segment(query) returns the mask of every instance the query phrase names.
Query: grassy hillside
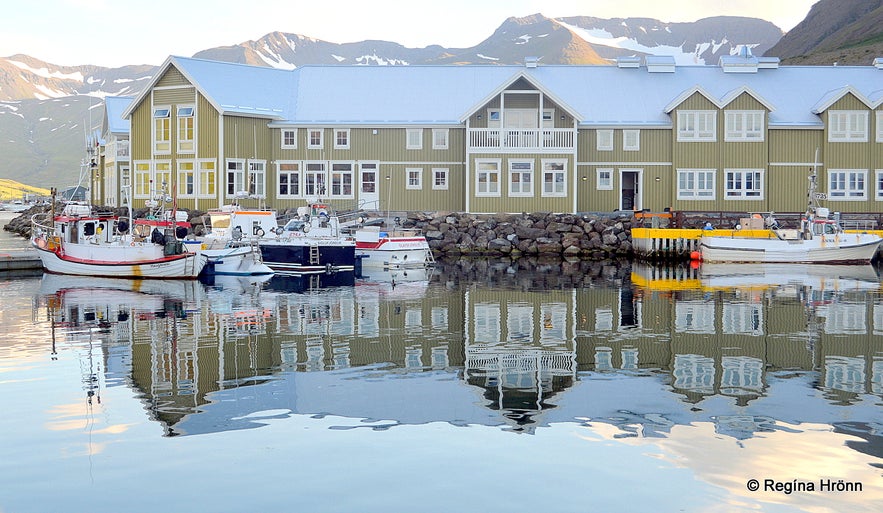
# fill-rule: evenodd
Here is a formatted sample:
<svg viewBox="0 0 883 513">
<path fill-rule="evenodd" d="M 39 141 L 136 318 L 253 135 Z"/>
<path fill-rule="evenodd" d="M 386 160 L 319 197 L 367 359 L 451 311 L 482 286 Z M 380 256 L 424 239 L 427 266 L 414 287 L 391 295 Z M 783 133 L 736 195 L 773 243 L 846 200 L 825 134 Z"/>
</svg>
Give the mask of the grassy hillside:
<svg viewBox="0 0 883 513">
<path fill-rule="evenodd" d="M 48 197 L 51 190 L 25 185 L 9 179 L 4 179 L 0 178 L 0 200 L 5 201 L 11 200 L 24 199 L 24 194 Z"/>
</svg>

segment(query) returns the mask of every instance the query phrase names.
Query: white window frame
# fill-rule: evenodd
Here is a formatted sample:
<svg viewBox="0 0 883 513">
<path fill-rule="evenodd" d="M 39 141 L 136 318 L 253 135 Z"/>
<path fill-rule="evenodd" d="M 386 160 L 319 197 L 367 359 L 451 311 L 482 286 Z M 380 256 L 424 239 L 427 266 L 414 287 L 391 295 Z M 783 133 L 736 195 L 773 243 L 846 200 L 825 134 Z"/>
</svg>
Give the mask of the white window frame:
<svg viewBox="0 0 883 513">
<path fill-rule="evenodd" d="M 215 159 L 197 159 L 197 198 L 213 198 L 217 197 L 217 164 Z"/>
<path fill-rule="evenodd" d="M 541 197 L 566 197 L 568 192 L 567 171 L 567 159 L 541 159 L 542 174 L 541 193 Z M 561 164 L 562 169 L 547 169 L 548 166 Z M 551 190 L 546 185 L 552 183 Z M 551 175 L 552 181 L 546 181 Z"/>
<path fill-rule="evenodd" d="M 476 159 L 475 180 L 475 197 L 501 197 L 500 179 L 501 169 L 501 159 Z M 484 166 L 494 166 L 483 169 Z M 482 191 L 482 185 L 485 190 Z"/>
<path fill-rule="evenodd" d="M 177 159 L 176 184 L 176 193 L 179 198 L 192 198 L 196 197 L 198 189 L 196 162 L 191 159 Z M 187 190 L 188 176 L 191 190 Z"/>
<path fill-rule="evenodd" d="M 614 135 L 612 129 L 600 129 L 596 131 L 596 147 L 597 151 L 612 151 L 614 148 Z"/>
<path fill-rule="evenodd" d="M 711 110 L 682 110 L 677 112 L 677 140 L 680 142 L 716 142 L 717 138 L 717 111 Z"/>
<path fill-rule="evenodd" d="M 297 144 L 298 128 L 287 128 L 281 130 L 280 138 L 281 149 L 297 149 Z"/>
<path fill-rule="evenodd" d="M 171 154 L 171 105 L 157 105 L 153 107 L 153 122 L 152 139 L 154 154 L 163 155 Z M 163 138 L 158 137 L 158 132 L 162 132 Z"/>
<path fill-rule="evenodd" d="M 247 191 L 246 184 L 246 159 L 227 159 L 225 163 L 225 196 L 228 198 L 234 198 L 240 192 Z"/>
<path fill-rule="evenodd" d="M 266 160 L 253 159 L 249 159 L 247 164 L 248 172 L 246 186 L 250 196 L 254 196 L 260 198 L 266 198 Z"/>
<path fill-rule="evenodd" d="M 327 168 L 327 163 L 324 161 L 304 161 L 302 170 L 303 179 L 302 195 L 307 198 L 321 197 L 327 194 L 328 181 Z M 313 181 L 311 184 L 311 178 Z"/>
<path fill-rule="evenodd" d="M 875 115 L 876 119 L 876 133 L 875 140 L 879 143 L 883 143 L 883 111 L 876 111 Z"/>
<path fill-rule="evenodd" d="M 449 168 L 432 168 L 432 190 L 449 190 Z"/>
<path fill-rule="evenodd" d="M 596 168 L 596 190 L 613 190 L 613 182 L 614 168 Z M 606 173 L 606 177 L 604 176 Z"/>
<path fill-rule="evenodd" d="M 186 153 L 190 154 L 195 153 L 196 125 L 195 106 L 191 105 L 180 105 L 176 107 L 177 127 L 177 149 L 178 153 Z"/>
<path fill-rule="evenodd" d="M 724 140 L 728 142 L 763 142 L 765 138 L 764 135 L 764 111 L 760 110 L 729 110 L 725 112 L 725 133 Z"/>
<path fill-rule="evenodd" d="M 423 168 L 415 168 L 411 167 L 405 169 L 406 189 L 411 190 L 421 190 L 423 187 Z"/>
<path fill-rule="evenodd" d="M 623 151 L 640 151 L 640 130 L 623 130 Z"/>
<path fill-rule="evenodd" d="M 497 128 L 501 127 L 502 113 L 500 109 L 495 108 L 487 109 L 487 122 L 488 128 Z"/>
<path fill-rule="evenodd" d="M 307 137 L 308 149 L 324 149 L 324 129 L 320 128 L 310 128 L 307 132 Z M 318 140 L 316 143 L 316 138 L 313 136 L 318 136 Z"/>
<path fill-rule="evenodd" d="M 828 112 L 828 142 L 868 142 L 868 111 L 848 110 L 832 110 Z"/>
<path fill-rule="evenodd" d="M 542 111 L 541 124 L 542 128 L 554 128 L 554 124 L 555 108 L 544 108 Z"/>
<path fill-rule="evenodd" d="M 867 187 L 868 169 L 828 169 L 827 174 L 827 194 L 829 200 L 846 201 L 864 201 L 868 199 Z"/>
<path fill-rule="evenodd" d="M 406 149 L 411 150 L 421 150 L 423 147 L 423 128 L 406 128 Z"/>
<path fill-rule="evenodd" d="M 152 171 L 150 161 L 134 161 L 132 171 L 131 191 L 132 199 L 144 199 L 150 197 L 150 191 Z"/>
<path fill-rule="evenodd" d="M 449 148 L 449 129 L 446 128 L 442 129 L 433 128 L 432 131 L 432 149 L 439 149 L 443 150 Z"/>
<path fill-rule="evenodd" d="M 509 159 L 508 162 L 508 192 L 509 197 L 534 197 L 534 165 L 535 163 L 533 159 Z M 530 178 L 526 182 L 522 179 L 526 176 Z M 519 190 L 515 190 L 516 183 L 519 187 Z M 517 167 L 526 165 L 526 168 L 517 168 Z M 518 181 L 514 180 L 518 175 Z"/>
<path fill-rule="evenodd" d="M 276 162 L 276 194 L 279 199 L 288 199 L 301 198 L 301 176 L 302 167 L 301 162 L 292 160 L 280 160 Z M 287 191 L 283 193 L 282 188 L 283 183 L 282 179 L 283 175 L 286 179 L 285 183 Z M 283 167 L 287 168 L 290 166 L 294 166 L 289 169 L 283 169 Z M 294 182 L 291 181 L 294 177 Z"/>
<path fill-rule="evenodd" d="M 717 173 L 715 169 L 677 169 L 677 200 L 699 200 L 704 201 L 716 199 L 716 179 Z M 690 187 L 682 187 L 682 176 L 687 176 L 691 177 Z M 706 187 L 700 187 L 700 183 L 706 183 Z M 710 188 L 707 184 L 710 177 Z"/>
<path fill-rule="evenodd" d="M 875 201 L 883 201 L 883 169 L 875 169 L 875 180 L 874 184 L 875 190 Z"/>
<path fill-rule="evenodd" d="M 354 198 L 355 182 L 355 163 L 351 161 L 340 161 L 336 162 L 331 162 L 330 169 L 330 178 L 328 181 L 328 187 L 329 197 L 334 198 Z M 347 185 L 350 187 L 347 192 Z M 335 188 L 340 188 L 336 192 Z"/>
<path fill-rule="evenodd" d="M 724 169 L 724 200 L 760 200 L 764 199 L 765 193 L 765 173 L 763 169 Z M 751 182 L 756 182 L 757 186 L 753 188 L 747 188 L 747 184 Z M 735 185 L 731 187 L 731 182 Z"/>
<path fill-rule="evenodd" d="M 335 149 L 350 149 L 350 129 L 335 129 L 334 132 L 334 145 L 333 145 Z"/>
</svg>

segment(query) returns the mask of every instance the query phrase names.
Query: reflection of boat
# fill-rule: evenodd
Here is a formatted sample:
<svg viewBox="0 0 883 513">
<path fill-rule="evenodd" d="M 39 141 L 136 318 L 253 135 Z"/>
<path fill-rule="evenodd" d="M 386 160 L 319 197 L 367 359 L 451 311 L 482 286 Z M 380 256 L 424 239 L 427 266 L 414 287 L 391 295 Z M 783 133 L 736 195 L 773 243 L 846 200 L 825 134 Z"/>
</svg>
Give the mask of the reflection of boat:
<svg viewBox="0 0 883 513">
<path fill-rule="evenodd" d="M 869 263 L 875 255 L 883 239 L 878 235 L 871 233 L 845 232 L 839 222 L 838 216 L 831 217 L 828 209 L 818 206 L 817 200 L 822 196 L 816 193 L 816 176 L 814 172 L 809 176 L 808 206 L 798 229 L 781 229 L 771 213 L 764 217 L 757 213 L 741 222 L 739 228 L 728 235 L 714 234 L 700 236 L 699 246 L 701 259 L 706 262 L 825 263 Z"/>
<path fill-rule="evenodd" d="M 130 315 L 137 314 L 152 316 L 173 315 L 178 317 L 185 316 L 187 312 L 197 309 L 204 293 L 202 285 L 194 280 L 161 281 L 44 274 L 40 286 L 40 296 L 53 311 L 54 326 L 90 326 L 107 327 L 111 322 L 128 320 Z"/>
<path fill-rule="evenodd" d="M 331 287 L 346 286 L 353 286 L 355 283 L 355 274 L 350 270 L 349 272 L 334 272 L 318 274 L 294 274 L 276 273 L 265 283 L 265 289 L 278 292 L 303 292 L 309 290 Z"/>
<path fill-rule="evenodd" d="M 718 289 L 775 286 L 804 286 L 819 290 L 836 290 L 840 291 L 859 290 L 875 290 L 881 287 L 880 278 L 875 268 L 871 264 L 859 265 L 832 265 L 794 266 L 787 264 L 725 264 L 703 263 L 699 270 L 701 287 L 707 289 Z"/>
<path fill-rule="evenodd" d="M 398 229 L 388 230 L 373 226 L 368 226 L 357 229 L 354 233 L 356 244 L 356 254 L 362 257 L 362 264 L 365 269 L 414 269 L 424 267 L 433 263 L 434 259 L 426 239 L 418 230 Z"/>
<path fill-rule="evenodd" d="M 425 296 L 433 270 L 429 268 L 403 269 L 369 269 L 368 274 L 364 278 L 356 281 L 356 294 L 361 295 L 369 291 L 375 292 L 385 297 L 400 299 L 418 299 Z"/>
<path fill-rule="evenodd" d="M 154 230 L 150 238 L 137 237 L 130 229 L 127 221 L 109 213 L 93 214 L 89 205 L 68 204 L 60 215 L 54 215 L 50 225 L 32 220 L 32 245 L 36 249 L 46 272 L 73 275 L 130 278 L 196 278 L 206 265 L 206 258 L 197 252 L 189 252 L 173 233 L 164 234 Z"/>
<path fill-rule="evenodd" d="M 273 235 L 260 239 L 259 243 L 264 263 L 277 273 L 281 272 L 299 275 L 315 275 L 345 272 L 352 274 L 355 270 L 355 242 L 341 233 L 339 219 L 327 204 L 314 204 L 298 208 L 297 216 L 289 220 L 280 230 L 276 230 Z"/>
</svg>

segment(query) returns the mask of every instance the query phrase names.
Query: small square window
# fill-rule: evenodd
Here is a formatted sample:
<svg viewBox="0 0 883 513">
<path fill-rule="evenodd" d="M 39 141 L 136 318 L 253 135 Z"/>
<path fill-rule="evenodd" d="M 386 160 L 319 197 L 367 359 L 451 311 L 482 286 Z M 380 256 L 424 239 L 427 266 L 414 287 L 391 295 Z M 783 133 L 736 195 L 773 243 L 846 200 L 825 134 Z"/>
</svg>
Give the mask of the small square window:
<svg viewBox="0 0 883 513">
<path fill-rule="evenodd" d="M 406 171 L 407 180 L 406 189 L 422 189 L 422 177 L 423 169 L 419 168 L 407 168 Z"/>
</svg>

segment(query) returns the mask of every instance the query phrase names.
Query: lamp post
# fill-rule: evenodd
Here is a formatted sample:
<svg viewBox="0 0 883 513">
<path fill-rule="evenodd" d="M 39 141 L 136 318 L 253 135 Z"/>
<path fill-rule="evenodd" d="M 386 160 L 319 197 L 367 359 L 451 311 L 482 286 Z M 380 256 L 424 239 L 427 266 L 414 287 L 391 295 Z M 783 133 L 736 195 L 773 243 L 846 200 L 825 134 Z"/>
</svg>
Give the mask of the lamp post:
<svg viewBox="0 0 883 513">
<path fill-rule="evenodd" d="M 391 208 L 391 176 L 386 174 L 385 178 L 387 185 L 386 187 L 388 192 L 387 211 L 387 220 L 389 219 Z"/>
</svg>

